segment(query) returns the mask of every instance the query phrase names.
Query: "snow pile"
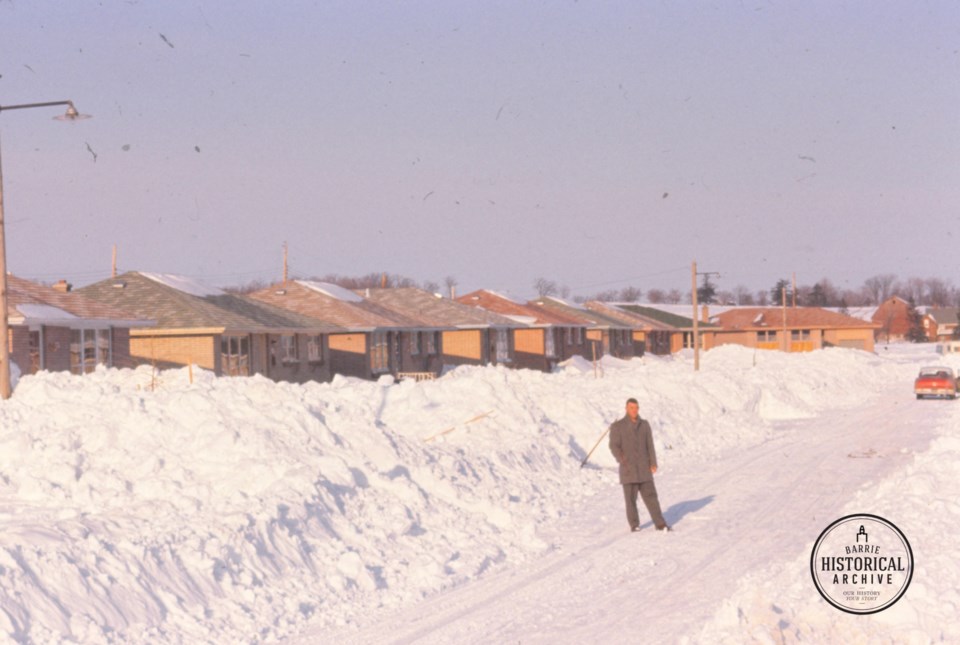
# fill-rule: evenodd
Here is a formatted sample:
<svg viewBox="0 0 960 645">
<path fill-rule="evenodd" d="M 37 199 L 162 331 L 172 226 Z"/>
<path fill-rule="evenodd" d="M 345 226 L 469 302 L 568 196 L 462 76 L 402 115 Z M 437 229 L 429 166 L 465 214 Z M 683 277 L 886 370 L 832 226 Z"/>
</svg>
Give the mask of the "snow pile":
<svg viewBox="0 0 960 645">
<path fill-rule="evenodd" d="M 559 517 L 577 501 L 617 480 L 610 469 L 580 468 L 581 459 L 632 395 L 653 425 L 662 468 L 683 457 L 709 455 L 766 440 L 779 419 L 810 415 L 827 408 L 857 404 L 913 367 L 853 350 L 827 350 L 804 355 L 786 355 L 726 347 L 707 352 L 696 375 L 688 358 L 603 359 L 603 378 L 594 378 L 592 365 L 576 361 L 551 374 L 494 367 L 460 367 L 434 382 L 368 382 L 339 376 L 330 384 L 292 385 L 256 377 L 218 379 L 203 371 L 172 370 L 155 379 L 149 370 L 103 370 L 81 377 L 60 373 L 22 377 L 12 398 L 0 410 L 0 630 L 20 641 L 163 642 L 268 640 L 293 635 L 305 625 L 347 625 L 377 607 L 399 606 L 481 575 L 502 562 L 520 563 L 550 547 L 538 537 L 538 527 Z M 602 444 L 591 461 L 610 468 L 614 462 Z"/>
<path fill-rule="evenodd" d="M 690 638 L 691 642 L 741 643 L 748 640 L 754 642 L 901 642 L 905 643 L 960 642 L 960 568 L 952 549 L 952 538 L 960 521 L 960 409 L 956 409 L 927 452 L 919 454 L 907 468 L 899 470 L 876 485 L 861 490 L 839 516 L 868 511 L 891 521 L 903 531 L 912 545 L 914 554 L 924 554 L 916 560 L 913 581 L 904 596 L 893 606 L 879 613 L 867 615 L 850 615 L 834 608 L 818 597 L 809 574 L 810 545 L 794 559 L 778 563 L 744 577 L 711 621 Z"/>
</svg>

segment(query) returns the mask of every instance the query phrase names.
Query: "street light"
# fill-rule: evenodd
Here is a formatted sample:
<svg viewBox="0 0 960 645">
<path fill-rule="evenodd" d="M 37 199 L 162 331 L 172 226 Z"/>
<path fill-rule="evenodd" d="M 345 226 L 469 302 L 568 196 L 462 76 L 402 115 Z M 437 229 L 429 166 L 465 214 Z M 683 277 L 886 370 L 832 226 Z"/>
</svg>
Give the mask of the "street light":
<svg viewBox="0 0 960 645">
<path fill-rule="evenodd" d="M 0 162 L 0 398 L 9 399 L 11 392 L 11 381 L 9 344 L 8 297 L 3 200 L 2 171 L 2 162 Z M 90 115 L 80 114 L 76 109 L 72 101 L 60 101 L 0 106 L 0 112 L 8 110 L 57 106 L 67 106 L 66 112 L 54 119 L 64 121 L 74 121 L 90 118 Z"/>
</svg>

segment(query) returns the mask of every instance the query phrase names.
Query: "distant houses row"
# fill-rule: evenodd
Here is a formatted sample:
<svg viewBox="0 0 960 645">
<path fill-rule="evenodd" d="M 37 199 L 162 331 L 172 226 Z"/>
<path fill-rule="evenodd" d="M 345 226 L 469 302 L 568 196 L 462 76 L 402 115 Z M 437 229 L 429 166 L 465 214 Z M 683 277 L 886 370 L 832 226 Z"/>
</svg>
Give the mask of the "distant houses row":
<svg viewBox="0 0 960 645">
<path fill-rule="evenodd" d="M 98 364 L 122 367 L 150 364 L 161 368 L 194 364 L 222 375 L 262 375 L 279 381 L 329 381 L 335 374 L 373 379 L 385 374 L 420 379 L 438 376 L 446 366 L 490 364 L 547 371 L 575 355 L 591 360 L 607 355 L 625 359 L 649 353 L 665 355 L 693 346 L 693 321 L 690 308 L 590 301 L 581 306 L 550 297 L 521 302 L 490 290 L 479 290 L 452 299 L 415 288 L 378 288 L 351 290 L 327 283 L 291 279 L 247 295 L 231 294 L 188 278 L 165 274 L 130 272 L 73 291 L 64 281 L 51 288 L 8 275 L 11 359 L 26 373 L 48 370 L 92 371 Z M 890 324 L 820 308 L 735 307 L 703 308 L 697 321 L 703 350 L 726 344 L 794 352 L 837 346 L 873 351 L 875 336 Z M 952 321 L 937 322 L 941 327 L 957 323 L 955 311 Z"/>
</svg>

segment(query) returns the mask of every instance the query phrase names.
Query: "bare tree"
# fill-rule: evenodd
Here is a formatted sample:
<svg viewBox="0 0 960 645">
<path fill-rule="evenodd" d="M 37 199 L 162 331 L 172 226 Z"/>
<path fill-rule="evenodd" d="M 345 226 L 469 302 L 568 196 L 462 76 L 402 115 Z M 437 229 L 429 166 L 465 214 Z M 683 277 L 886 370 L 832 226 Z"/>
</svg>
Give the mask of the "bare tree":
<svg viewBox="0 0 960 645">
<path fill-rule="evenodd" d="M 928 300 L 927 304 L 937 307 L 942 307 L 947 306 L 951 299 L 952 286 L 946 281 L 939 278 L 926 278 L 925 283 Z"/>
<path fill-rule="evenodd" d="M 896 275 L 892 274 L 881 274 L 871 277 L 865 280 L 863 287 L 870 300 L 870 304 L 879 305 L 893 294 L 896 281 Z"/>
<path fill-rule="evenodd" d="M 760 290 L 756 292 L 755 301 L 758 306 L 768 306 L 770 299 L 770 293 L 765 290 Z"/>
<path fill-rule="evenodd" d="M 427 280 L 422 283 L 422 289 L 429 292 L 434 293 L 440 293 L 440 286 L 438 282 L 432 281 Z"/>
<path fill-rule="evenodd" d="M 927 288 L 926 281 L 917 277 L 910 277 L 900 285 L 898 292 L 904 299 L 914 302 L 917 305 L 923 305 L 927 304 Z"/>
<path fill-rule="evenodd" d="M 670 304 L 678 304 L 683 301 L 683 293 L 678 289 L 675 288 L 668 291 L 666 295 L 666 302 Z"/>
<path fill-rule="evenodd" d="M 744 285 L 737 285 L 733 290 L 733 297 L 735 304 L 743 306 L 744 305 L 754 305 L 754 299 L 748 288 Z"/>
<path fill-rule="evenodd" d="M 631 286 L 621 289 L 619 295 L 619 299 L 624 302 L 640 302 L 643 292 L 638 288 Z"/>
<path fill-rule="evenodd" d="M 561 285 L 558 289 L 559 296 L 564 299 L 569 298 L 571 291 L 570 287 L 566 285 Z"/>
<path fill-rule="evenodd" d="M 249 282 L 239 285 L 224 287 L 225 292 L 238 295 L 245 295 L 265 288 L 270 285 L 266 282 L 260 279 L 256 279 Z"/>
<path fill-rule="evenodd" d="M 558 287 L 555 281 L 540 277 L 536 279 L 533 284 L 534 288 L 537 292 L 539 297 L 544 297 L 557 295 L 558 291 Z"/>
<path fill-rule="evenodd" d="M 666 302 L 666 295 L 663 290 L 658 288 L 654 288 L 647 291 L 647 301 L 652 304 L 660 304 Z"/>
</svg>

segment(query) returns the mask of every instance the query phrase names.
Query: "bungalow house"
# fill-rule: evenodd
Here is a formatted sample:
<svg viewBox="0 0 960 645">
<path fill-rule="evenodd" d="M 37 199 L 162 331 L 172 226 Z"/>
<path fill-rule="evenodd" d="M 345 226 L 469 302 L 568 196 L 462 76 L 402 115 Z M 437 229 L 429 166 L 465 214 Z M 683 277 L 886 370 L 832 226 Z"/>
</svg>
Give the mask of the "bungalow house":
<svg viewBox="0 0 960 645">
<path fill-rule="evenodd" d="M 397 375 L 411 375 L 422 378 L 426 375 L 438 375 L 444 365 L 439 351 L 441 327 L 427 324 L 386 308 L 338 285 L 322 282 L 302 280 L 291 280 L 249 294 L 254 299 L 316 320 L 335 325 L 343 330 L 328 335 L 331 373 L 371 379 L 386 373 Z"/>
<path fill-rule="evenodd" d="M 464 304 L 418 288 L 373 288 L 355 291 L 365 299 L 395 313 L 416 321 L 419 325 L 441 329 L 439 351 L 444 365 L 472 364 L 476 365 L 491 364 L 511 365 L 514 361 L 514 330 L 527 326 L 504 316 Z"/>
<path fill-rule="evenodd" d="M 130 367 L 130 330 L 153 323 L 120 309 L 106 305 L 69 291 L 69 286 L 63 280 L 56 289 L 7 274 L 9 335 L 8 340 L 11 361 L 19 367 L 22 374 L 32 374 L 42 371 L 70 371 L 76 375 L 93 371 L 97 365 Z"/>
<path fill-rule="evenodd" d="M 456 298 L 458 302 L 504 316 L 528 327 L 514 329 L 515 367 L 551 371 L 556 364 L 575 355 L 588 356 L 590 352 L 586 338 L 586 325 L 583 321 L 543 307 L 534 308 L 493 291 L 481 289 Z"/>
<path fill-rule="evenodd" d="M 957 339 L 956 332 L 958 324 L 958 313 L 960 313 L 960 308 L 956 307 L 927 307 L 922 316 L 922 324 L 927 337 L 929 341 L 942 342 Z"/>
<path fill-rule="evenodd" d="M 650 332 L 650 352 L 657 354 L 675 353 L 686 348 L 693 348 L 693 317 L 686 314 L 691 313 L 691 306 L 653 305 L 646 305 L 630 303 L 610 303 L 610 306 L 630 314 L 652 321 L 658 327 Z M 700 320 L 698 320 L 698 331 L 700 338 L 700 348 L 706 350 L 714 346 L 716 326 L 708 320 L 709 307 L 702 307 Z"/>
<path fill-rule="evenodd" d="M 892 296 L 884 301 L 878 306 L 852 307 L 843 308 L 831 307 L 826 309 L 834 312 L 843 314 L 866 321 L 878 323 L 879 327 L 875 332 L 875 341 L 904 341 L 910 329 L 910 320 L 909 316 L 910 308 L 909 302 L 898 296 Z"/>
<path fill-rule="evenodd" d="M 763 349 L 776 349 L 793 352 L 806 351 L 833 346 L 854 348 L 869 351 L 874 351 L 874 333 L 881 324 L 862 320 L 816 307 L 738 307 L 729 309 L 712 317 L 711 321 L 717 323 L 720 328 L 715 338 L 715 345 L 736 344 Z"/>
<path fill-rule="evenodd" d="M 586 326 L 586 339 L 592 343 L 588 350 L 592 359 L 595 354 L 598 358 L 605 354 L 620 358 L 632 358 L 635 354 L 634 343 L 632 334 L 634 325 L 599 312 L 581 307 L 552 296 L 546 296 L 526 303 L 531 307 L 562 315 L 579 321 Z"/>
<path fill-rule="evenodd" d="M 79 294 L 101 303 L 131 311 L 156 322 L 151 326 L 132 329 L 130 335 L 130 353 L 134 361 L 165 367 L 196 364 L 219 375 L 241 376 L 260 374 L 276 380 L 300 382 L 329 380 L 331 375 L 328 353 L 328 334 L 341 330 L 338 326 L 321 322 L 253 299 L 231 294 L 188 278 L 166 274 L 130 272 L 76 290 Z"/>
<path fill-rule="evenodd" d="M 647 351 L 657 355 L 671 354 L 671 337 L 676 333 L 673 327 L 647 316 L 620 308 L 614 303 L 595 301 L 589 301 L 583 304 L 588 309 L 601 313 L 631 325 L 635 355 L 641 355 Z"/>
</svg>

